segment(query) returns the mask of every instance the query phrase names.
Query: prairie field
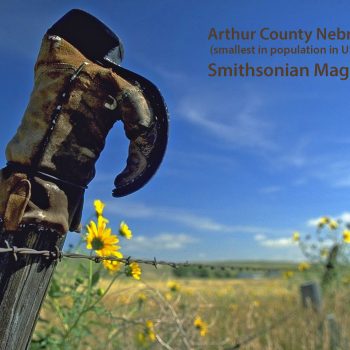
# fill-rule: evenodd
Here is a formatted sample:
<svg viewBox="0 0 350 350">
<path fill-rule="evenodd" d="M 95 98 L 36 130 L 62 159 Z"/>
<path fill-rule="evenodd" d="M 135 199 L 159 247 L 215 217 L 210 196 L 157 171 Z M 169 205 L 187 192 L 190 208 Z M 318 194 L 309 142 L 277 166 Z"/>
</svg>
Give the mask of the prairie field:
<svg viewBox="0 0 350 350">
<path fill-rule="evenodd" d="M 90 285 L 84 275 L 90 262 L 82 262 L 79 266 L 63 263 L 59 266 L 42 310 L 34 335 L 31 349 L 102 349 L 106 350 L 125 349 L 284 349 L 302 350 L 319 349 L 345 349 L 348 342 L 346 330 L 350 327 L 350 304 L 348 280 L 344 275 L 331 289 L 324 293 L 322 311 L 316 312 L 312 307 L 303 308 L 300 295 L 300 285 L 309 280 L 318 281 L 318 272 L 279 273 L 271 277 L 261 276 L 251 276 L 222 278 L 174 277 L 170 268 L 160 267 L 156 270 L 151 267 L 145 267 L 140 281 L 121 275 L 117 277 L 103 271 L 97 264 L 93 263 Z M 113 276 L 115 281 L 110 285 Z"/>
</svg>

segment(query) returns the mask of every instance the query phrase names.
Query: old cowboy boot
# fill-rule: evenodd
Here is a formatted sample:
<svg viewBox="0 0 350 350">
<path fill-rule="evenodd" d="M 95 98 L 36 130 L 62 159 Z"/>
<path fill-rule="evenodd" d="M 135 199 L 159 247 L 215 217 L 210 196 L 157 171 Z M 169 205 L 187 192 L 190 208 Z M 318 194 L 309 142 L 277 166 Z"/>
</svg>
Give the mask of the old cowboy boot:
<svg viewBox="0 0 350 350">
<path fill-rule="evenodd" d="M 163 157 L 167 145 L 168 116 L 166 107 L 160 93 L 154 85 L 144 78 L 119 66 L 123 55 L 123 48 L 119 38 L 102 23 L 92 16 L 80 10 L 72 10 L 57 22 L 44 36 L 35 67 L 35 79 L 34 88 L 21 124 L 6 150 L 8 164 L 0 173 L 0 217 L 5 231 L 14 231 L 31 226 L 37 229 L 51 229 L 62 234 L 70 230 L 78 230 L 82 207 L 84 190 L 95 175 L 95 163 L 104 147 L 106 136 L 117 120 L 121 120 L 124 124 L 125 132 L 130 141 L 129 154 L 126 167 L 122 173 L 116 177 L 113 196 L 124 196 L 139 189 L 154 175 Z"/>
</svg>

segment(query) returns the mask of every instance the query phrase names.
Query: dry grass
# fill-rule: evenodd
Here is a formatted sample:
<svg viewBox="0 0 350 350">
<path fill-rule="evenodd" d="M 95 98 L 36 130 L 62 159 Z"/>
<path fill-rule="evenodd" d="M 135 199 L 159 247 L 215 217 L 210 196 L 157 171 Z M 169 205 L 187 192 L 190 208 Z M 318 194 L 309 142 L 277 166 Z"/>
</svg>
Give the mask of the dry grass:
<svg viewBox="0 0 350 350">
<path fill-rule="evenodd" d="M 109 312 L 100 315 L 90 314 L 85 315 L 94 321 L 89 323 L 89 332 L 75 349 L 96 349 L 113 350 L 121 348 L 127 349 L 225 349 L 243 340 L 248 336 L 270 325 L 284 315 L 293 313 L 294 317 L 279 323 L 277 327 L 266 333 L 262 334 L 241 348 L 247 349 L 296 350 L 329 349 L 329 334 L 326 322 L 322 322 L 327 314 L 332 312 L 343 331 L 342 340 L 345 344 L 346 329 L 350 326 L 349 312 L 350 300 L 348 296 L 349 289 L 343 285 L 332 297 L 326 298 L 322 314 L 318 315 L 311 310 L 304 310 L 300 304 L 299 288 L 300 280 L 273 279 L 245 280 L 200 280 L 190 279 L 176 280 L 180 289 L 172 292 L 167 285 L 167 280 L 136 281 L 123 278 L 117 281 L 103 301 L 104 306 Z M 196 316 L 200 316 L 209 327 L 206 336 L 201 336 L 193 323 Z M 153 321 L 155 338 L 153 342 L 145 326 L 147 320 Z M 52 319 L 52 325 L 57 324 L 58 320 L 48 315 L 49 309 L 46 304 L 42 312 L 42 317 Z M 100 284 L 102 288 L 107 285 L 107 280 L 102 280 Z M 59 302 L 70 303 L 69 296 Z"/>
</svg>

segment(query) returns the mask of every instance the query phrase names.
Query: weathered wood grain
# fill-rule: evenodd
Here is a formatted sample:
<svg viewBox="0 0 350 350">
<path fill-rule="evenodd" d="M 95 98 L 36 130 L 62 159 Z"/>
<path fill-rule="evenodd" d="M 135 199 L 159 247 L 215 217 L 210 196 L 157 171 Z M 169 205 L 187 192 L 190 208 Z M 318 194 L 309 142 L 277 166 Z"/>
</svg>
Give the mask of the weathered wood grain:
<svg viewBox="0 0 350 350">
<path fill-rule="evenodd" d="M 18 260 L 16 261 L 12 253 L 0 254 L 0 350 L 20 350 L 29 349 L 30 342 L 42 303 L 46 293 L 57 262 L 42 256 L 18 255 Z M 65 238 L 54 233 L 46 232 L 31 232 L 2 233 L 0 236 L 0 246 L 5 247 L 5 239 L 9 242 L 11 246 L 24 247 L 32 248 L 38 250 L 54 250 L 56 244 L 60 249 L 63 245 Z"/>
</svg>

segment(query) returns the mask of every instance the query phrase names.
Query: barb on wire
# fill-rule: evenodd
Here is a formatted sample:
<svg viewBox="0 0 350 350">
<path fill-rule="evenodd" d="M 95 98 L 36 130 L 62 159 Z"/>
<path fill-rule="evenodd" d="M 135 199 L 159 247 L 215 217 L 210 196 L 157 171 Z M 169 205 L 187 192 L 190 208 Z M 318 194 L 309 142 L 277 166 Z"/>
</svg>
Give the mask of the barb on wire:
<svg viewBox="0 0 350 350">
<path fill-rule="evenodd" d="M 141 264 L 151 265 L 156 268 L 161 265 L 165 266 L 169 266 L 175 269 L 182 267 L 196 267 L 200 269 L 205 268 L 226 270 L 247 271 L 263 271 L 267 272 L 292 270 L 294 269 L 283 267 L 249 266 L 227 265 L 213 264 L 191 263 L 187 261 L 185 262 L 173 262 L 158 260 L 154 257 L 152 260 L 135 258 L 130 257 L 124 258 L 118 258 L 114 256 L 109 256 L 89 255 L 77 253 L 66 253 L 62 251 L 55 245 L 55 250 L 51 251 L 47 250 L 43 250 L 39 251 L 34 249 L 12 246 L 5 240 L 6 247 L 0 247 L 0 254 L 9 253 L 13 255 L 17 262 L 19 255 L 33 255 L 42 256 L 48 259 L 59 260 L 61 262 L 62 258 L 79 259 L 88 259 L 100 264 L 103 260 L 116 261 L 128 265 L 133 262 Z"/>
</svg>

